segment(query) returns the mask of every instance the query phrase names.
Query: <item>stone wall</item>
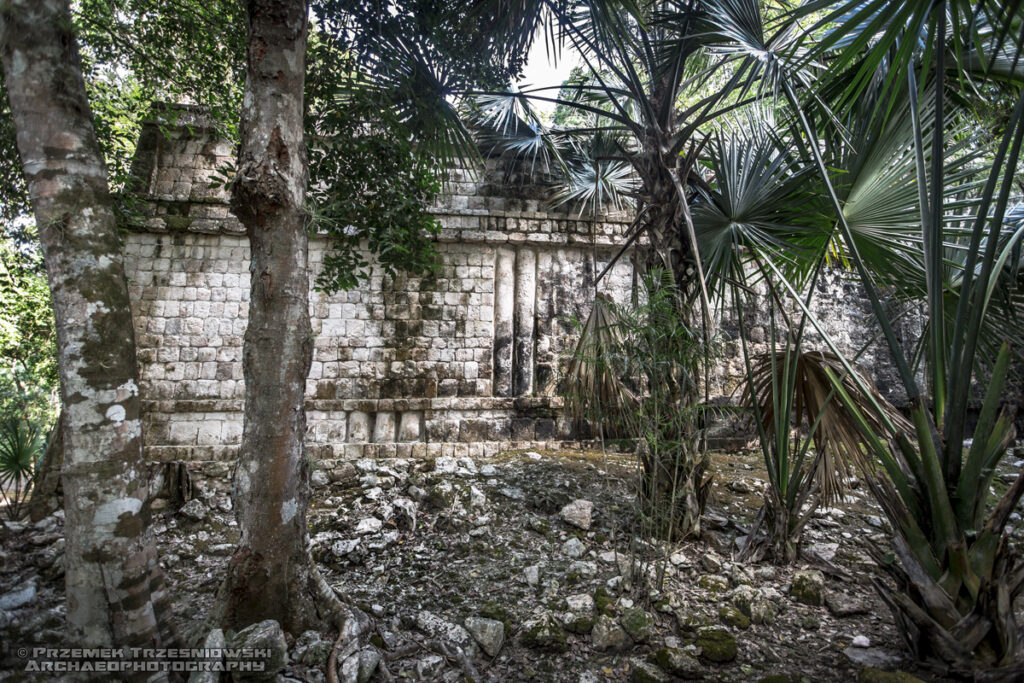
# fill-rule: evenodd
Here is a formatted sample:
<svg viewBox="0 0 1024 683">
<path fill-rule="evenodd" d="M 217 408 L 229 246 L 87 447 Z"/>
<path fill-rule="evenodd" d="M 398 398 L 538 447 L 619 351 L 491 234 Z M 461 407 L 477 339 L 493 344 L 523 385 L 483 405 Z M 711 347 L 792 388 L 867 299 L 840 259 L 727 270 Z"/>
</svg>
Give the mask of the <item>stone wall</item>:
<svg viewBox="0 0 1024 683">
<path fill-rule="evenodd" d="M 543 209 L 542 188 L 505 184 L 504 170 L 493 160 L 481 178 L 466 170 L 455 170 L 442 203 L 434 211 L 444 227 L 437 243 L 443 265 L 433 276 L 388 278 L 377 269 L 356 290 L 328 295 L 312 290 L 310 310 L 316 341 L 307 389 L 310 451 L 324 459 L 383 455 L 486 454 L 508 446 L 552 445 L 574 437 L 570 424 L 560 416 L 556 384 L 575 339 L 571 319 L 587 317 L 594 292 L 594 279 L 617 249 L 628 218 L 614 215 L 595 220 Z M 230 460 L 240 442 L 244 385 L 241 359 L 249 296 L 248 245 L 240 224 L 228 211 L 224 191 L 208 188 L 213 169 L 231 159 L 231 151 L 194 111 L 183 109 L 177 126 L 161 131 L 155 124 L 145 127 L 135 168 L 144 216 L 125 238 L 125 253 L 137 338 L 148 454 L 155 460 Z M 605 276 L 600 288 L 621 301 L 629 298 L 634 270 L 627 255 Z M 309 266 L 315 275 L 323 260 L 325 240 L 317 238 L 310 245 Z"/>
<path fill-rule="evenodd" d="M 316 340 L 307 390 L 310 451 L 325 460 L 370 456 L 485 455 L 507 447 L 552 446 L 576 436 L 561 411 L 556 387 L 576 339 L 572 319 L 585 320 L 593 301 L 595 277 L 617 250 L 630 218 L 621 214 L 593 219 L 545 207 L 544 188 L 522 182 L 492 159 L 482 175 L 456 168 L 435 213 L 444 227 L 437 242 L 443 265 L 434 276 L 388 278 L 375 268 L 369 281 L 350 292 L 311 293 L 310 313 Z M 232 459 L 241 438 L 244 387 L 241 359 L 249 296 L 248 244 L 240 223 L 230 214 L 223 190 L 209 188 L 214 169 L 232 160 L 233 151 L 195 110 L 177 106 L 175 125 L 145 126 L 134 167 L 142 215 L 126 236 L 124 248 L 138 344 L 147 451 L 152 460 L 223 461 Z M 814 306 L 846 352 L 856 352 L 878 329 L 857 285 L 832 272 L 823 282 Z M 715 376 L 714 392 L 720 401 L 735 397 L 743 362 L 734 340 Z M 600 290 L 621 302 L 629 300 L 635 281 L 630 252 L 601 281 Z M 892 370 L 876 344 L 862 359 L 887 391 L 894 388 Z M 750 313 L 751 337 L 765 341 L 767 320 L 755 304 Z M 309 265 L 314 276 L 323 260 L 325 240 L 317 238 L 310 245 Z M 724 320 L 722 329 L 735 340 L 736 321 Z"/>
</svg>

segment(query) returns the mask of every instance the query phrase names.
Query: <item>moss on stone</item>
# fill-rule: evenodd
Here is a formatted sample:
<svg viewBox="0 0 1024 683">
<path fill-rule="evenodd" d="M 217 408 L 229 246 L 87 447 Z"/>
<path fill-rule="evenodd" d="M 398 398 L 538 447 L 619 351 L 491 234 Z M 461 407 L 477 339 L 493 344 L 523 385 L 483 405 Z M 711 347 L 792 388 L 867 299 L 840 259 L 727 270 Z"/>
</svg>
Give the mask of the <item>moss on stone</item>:
<svg viewBox="0 0 1024 683">
<path fill-rule="evenodd" d="M 594 595 L 594 601 L 597 612 L 613 616 L 615 612 L 614 601 L 607 591 L 604 587 L 598 587 Z"/>
<path fill-rule="evenodd" d="M 737 655 L 738 648 L 735 639 L 728 630 L 718 627 L 704 627 L 699 630 L 696 639 L 696 644 L 701 648 L 703 656 L 710 661 L 720 663 L 732 661 Z"/>
<path fill-rule="evenodd" d="M 923 683 L 922 680 L 908 673 L 900 671 L 891 672 L 881 670 L 874 668 L 865 668 L 859 674 L 857 679 L 858 683 Z"/>
<path fill-rule="evenodd" d="M 525 629 L 521 637 L 521 641 L 524 646 L 533 649 L 550 652 L 563 653 L 568 650 L 567 640 L 568 636 L 567 632 L 557 625 L 549 617 L 545 617 L 532 624 Z"/>
<path fill-rule="evenodd" d="M 642 609 L 637 607 L 626 610 L 620 619 L 620 623 L 628 635 L 636 642 L 643 642 L 649 639 L 653 633 L 654 622 L 650 615 Z"/>
<path fill-rule="evenodd" d="M 495 601 L 491 601 L 484 604 L 478 613 L 482 617 L 503 622 L 508 626 L 509 618 L 510 617 L 508 609 L 500 603 Z"/>
<path fill-rule="evenodd" d="M 593 616 L 576 616 L 566 624 L 566 628 L 569 632 L 582 635 L 590 633 L 593 627 L 595 620 Z"/>
<path fill-rule="evenodd" d="M 658 670 L 645 662 L 635 662 L 631 668 L 630 679 L 631 683 L 663 683 L 667 678 Z"/>
<path fill-rule="evenodd" d="M 676 676 L 686 679 L 697 679 L 702 678 L 704 673 L 703 666 L 693 657 L 677 648 L 663 647 L 651 654 L 648 658 L 662 669 Z"/>
<path fill-rule="evenodd" d="M 728 579 L 722 576 L 716 575 L 702 575 L 698 580 L 698 585 L 711 593 L 721 593 L 727 591 L 729 587 Z"/>
<path fill-rule="evenodd" d="M 743 629 L 749 628 L 751 623 L 750 618 L 737 608 L 731 605 L 723 605 L 719 611 L 719 617 L 725 624 Z"/>
</svg>

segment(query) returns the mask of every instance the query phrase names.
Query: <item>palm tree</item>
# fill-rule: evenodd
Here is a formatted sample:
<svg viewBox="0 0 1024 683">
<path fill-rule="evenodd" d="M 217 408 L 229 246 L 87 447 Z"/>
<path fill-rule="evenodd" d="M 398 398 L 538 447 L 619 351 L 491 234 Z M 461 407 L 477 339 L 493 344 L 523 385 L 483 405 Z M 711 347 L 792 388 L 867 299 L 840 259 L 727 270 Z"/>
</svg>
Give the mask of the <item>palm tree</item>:
<svg viewBox="0 0 1024 683">
<path fill-rule="evenodd" d="M 662 398 L 688 412 L 700 402 L 701 364 L 707 365 L 713 352 L 712 298 L 703 269 L 693 215 L 705 201 L 709 190 L 701 168 L 710 126 L 725 115 L 772 94 L 780 73 L 789 69 L 780 59 L 764 60 L 764 54 L 785 54 L 794 34 L 788 28 L 769 35 L 763 9 L 757 1 L 692 0 L 679 2 L 610 3 L 584 2 L 548 6 L 559 37 L 580 55 L 584 65 L 577 77 L 559 87 L 483 93 L 477 97 L 478 123 L 498 139 L 495 146 L 533 164 L 562 172 L 563 184 L 553 197 L 554 203 L 568 203 L 596 213 L 603 205 L 629 203 L 636 213 L 621 250 L 644 238 L 647 271 L 662 270 L 672 275 L 677 312 L 692 336 L 685 346 L 705 348 L 703 354 L 692 354 L 683 381 L 672 386 L 677 395 Z M 653 502 L 676 510 L 680 526 L 673 535 L 700 533 L 699 516 L 684 502 L 702 500 L 700 492 L 705 486 L 701 439 L 666 433 L 661 436 L 675 448 L 655 450 L 665 462 L 644 464 L 644 491 L 658 489 L 653 472 L 670 473 L 659 480 L 676 491 L 644 496 L 645 511 L 654 517 Z M 550 101 L 573 113 L 578 126 L 548 126 L 532 111 L 531 102 Z"/>
<path fill-rule="evenodd" d="M 907 644 L 920 659 L 938 663 L 957 674 L 993 680 L 1018 680 L 1023 673 L 1013 603 L 1024 587 L 1024 566 L 1011 551 L 1004 532 L 1010 513 L 1024 493 L 1024 472 L 998 500 L 988 486 L 1014 435 L 1012 411 L 1001 404 L 1010 362 L 1009 327 L 998 323 L 1000 305 L 1016 308 L 1019 297 L 1016 268 L 1022 231 L 1017 221 L 1007 220 L 1024 130 L 1024 92 L 1019 87 L 1024 25 L 1020 3 L 919 2 L 895 3 L 873 0 L 868 2 L 810 3 L 799 14 L 821 13 L 802 37 L 812 44 L 805 59 L 827 59 L 832 73 L 815 90 L 828 96 L 833 112 L 854 113 L 867 94 L 873 105 L 866 114 L 876 120 L 888 120 L 896 103 L 906 100 L 912 132 L 902 150 L 913 159 L 917 202 L 904 202 L 918 214 L 907 214 L 906 227 L 916 227 L 918 237 L 897 240 L 919 254 L 928 326 L 920 347 L 926 383 L 915 376 L 915 357 L 899 344 L 879 299 L 878 278 L 872 276 L 850 219 L 817 145 L 809 148 L 834 210 L 846 255 L 866 286 L 910 403 L 911 434 L 894 429 L 890 440 L 870 429 L 870 419 L 885 419 L 878 406 L 858 405 L 838 381 L 832 383 L 844 404 L 860 423 L 862 436 L 880 470 L 868 466 L 866 478 L 894 528 L 893 557 L 877 553 L 876 559 L 891 580 L 873 582 L 892 610 Z M 949 90 L 982 94 L 1013 80 L 1015 105 L 984 165 L 969 208 L 948 190 L 954 182 L 947 156 L 936 151 L 955 147 L 962 113 Z M 985 388 L 973 442 L 968 446 L 970 400 L 975 386 Z M 801 130 L 814 140 L 816 124 L 803 109 L 797 110 Z"/>
</svg>

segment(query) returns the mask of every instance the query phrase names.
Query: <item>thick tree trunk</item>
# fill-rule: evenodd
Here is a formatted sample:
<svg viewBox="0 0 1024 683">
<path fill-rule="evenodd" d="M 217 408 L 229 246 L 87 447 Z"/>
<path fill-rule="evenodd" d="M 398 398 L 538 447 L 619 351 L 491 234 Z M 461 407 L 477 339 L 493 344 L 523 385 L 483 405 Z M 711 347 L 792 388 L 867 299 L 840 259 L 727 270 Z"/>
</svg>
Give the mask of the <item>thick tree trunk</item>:
<svg viewBox="0 0 1024 683">
<path fill-rule="evenodd" d="M 144 645 L 172 641 L 167 619 L 167 598 L 155 548 L 147 532 L 146 473 L 142 457 L 141 423 L 133 329 L 118 232 L 107 183 L 106 169 L 95 138 L 67 0 L 0 0 L 0 52 L 22 163 L 39 230 L 55 312 L 64 421 L 64 466 L 67 615 L 70 642 L 77 646 Z"/>
<path fill-rule="evenodd" d="M 251 296 L 243 359 L 246 393 L 242 442 L 234 482 L 234 495 L 241 537 L 221 590 L 218 608 L 221 625 L 236 629 L 264 619 L 274 619 L 295 635 L 308 628 L 333 627 L 338 605 L 327 593 L 310 555 L 306 519 L 309 496 L 309 469 L 304 450 L 306 419 L 304 407 L 305 383 L 311 363 L 313 341 L 308 311 L 307 236 L 304 213 L 308 172 L 303 129 L 303 95 L 307 30 L 307 2 L 303 0 L 252 0 L 248 3 L 249 39 L 247 74 L 241 120 L 241 142 L 231 208 L 246 227 L 251 247 Z"/>
</svg>

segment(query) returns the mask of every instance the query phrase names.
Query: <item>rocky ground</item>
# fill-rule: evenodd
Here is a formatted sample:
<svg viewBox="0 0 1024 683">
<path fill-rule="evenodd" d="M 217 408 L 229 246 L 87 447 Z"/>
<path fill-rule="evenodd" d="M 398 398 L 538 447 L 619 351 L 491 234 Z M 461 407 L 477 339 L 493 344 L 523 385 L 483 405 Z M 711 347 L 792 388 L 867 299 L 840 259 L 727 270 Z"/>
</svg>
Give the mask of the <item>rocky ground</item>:
<svg viewBox="0 0 1024 683">
<path fill-rule="evenodd" d="M 740 565 L 731 559 L 744 526 L 756 514 L 764 487 L 756 453 L 716 456 L 718 473 L 704 539 L 672 546 L 647 544 L 634 536 L 633 465 L 629 456 L 573 451 L 507 453 L 487 462 L 442 457 L 434 461 L 366 460 L 315 473 L 316 495 L 310 517 L 314 554 L 331 586 L 370 616 L 370 630 L 338 660 L 342 681 L 401 679 L 455 681 L 470 675 L 489 681 L 518 680 L 571 681 L 704 679 L 714 681 L 790 681 L 915 680 L 906 674 L 888 678 L 878 670 L 903 671 L 926 680 L 941 680 L 905 661 L 889 613 L 866 582 L 872 571 L 864 545 L 886 543 L 885 525 L 861 486 L 837 509 L 821 511 L 807 529 L 808 546 L 853 578 L 825 574 L 811 566 Z M 13 525 L 3 538 L 0 554 L 0 680 L 31 680 L 17 651 L 35 644 L 62 645 L 62 521 L 60 512 L 34 525 Z M 163 510 L 155 527 L 184 635 L 194 644 L 208 638 L 202 622 L 238 533 L 224 487 L 209 486 L 178 511 Z M 228 634 L 229 643 L 253 638 L 279 646 L 284 680 L 324 681 L 332 634 L 283 634 L 270 622 L 252 633 Z"/>
</svg>

